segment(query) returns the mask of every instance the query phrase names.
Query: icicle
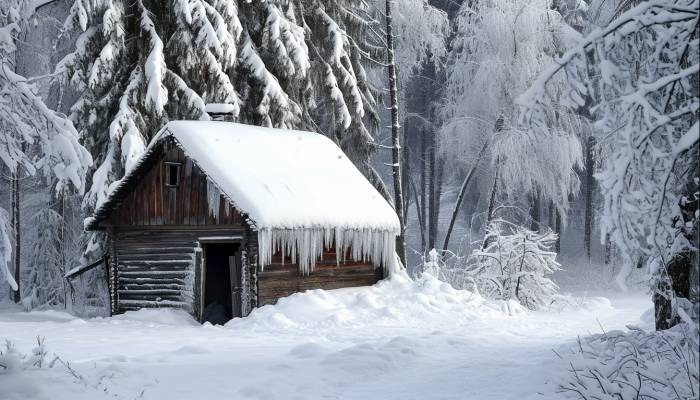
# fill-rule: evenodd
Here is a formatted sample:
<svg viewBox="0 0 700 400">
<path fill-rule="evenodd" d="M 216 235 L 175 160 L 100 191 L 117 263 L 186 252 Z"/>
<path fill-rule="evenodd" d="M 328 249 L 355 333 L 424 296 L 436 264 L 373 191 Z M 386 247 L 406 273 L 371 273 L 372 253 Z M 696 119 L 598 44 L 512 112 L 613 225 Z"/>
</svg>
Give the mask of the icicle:
<svg viewBox="0 0 700 400">
<path fill-rule="evenodd" d="M 260 253 L 260 265 L 262 269 L 271 262 L 272 256 L 280 250 L 283 259 L 289 256 L 292 262 L 297 264 L 302 275 L 307 275 L 313 272 L 316 261 L 322 258 L 324 249 L 335 245 L 337 262 L 345 261 L 345 256 L 350 249 L 352 259 L 357 261 L 372 262 L 375 267 L 383 267 L 387 273 L 393 270 L 395 262 L 395 240 L 397 233 L 393 231 L 366 229 L 316 228 L 292 229 L 277 229 L 263 228 L 258 231 L 258 237 Z"/>
<path fill-rule="evenodd" d="M 209 212 L 212 217 L 216 220 L 218 220 L 220 207 L 221 193 L 219 189 L 214 182 L 207 178 L 207 200 Z"/>
</svg>

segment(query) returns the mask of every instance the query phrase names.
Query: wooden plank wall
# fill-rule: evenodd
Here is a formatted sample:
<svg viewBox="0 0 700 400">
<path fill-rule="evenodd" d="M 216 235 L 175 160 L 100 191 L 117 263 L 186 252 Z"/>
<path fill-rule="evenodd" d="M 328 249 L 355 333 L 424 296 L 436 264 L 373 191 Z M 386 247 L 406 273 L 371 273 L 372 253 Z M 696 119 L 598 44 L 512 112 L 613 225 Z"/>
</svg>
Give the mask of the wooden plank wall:
<svg viewBox="0 0 700 400">
<path fill-rule="evenodd" d="M 376 268 L 370 263 L 353 261 L 348 255 L 345 261 L 337 265 L 335 249 L 325 250 L 322 260 L 316 262 L 315 270 L 308 276 L 300 276 L 297 264 L 292 264 L 289 256 L 283 261 L 280 253 L 273 256 L 270 265 L 266 265 L 263 271 L 258 271 L 257 278 L 259 306 L 276 303 L 279 298 L 287 296 L 293 293 L 313 289 L 332 289 L 372 285 L 384 277 L 382 268 Z"/>
<path fill-rule="evenodd" d="M 135 226 L 182 225 L 244 225 L 245 221 L 236 209 L 220 198 L 218 218 L 214 218 L 209 211 L 207 192 L 207 177 L 182 150 L 170 143 L 165 143 L 164 155 L 118 206 L 109 219 L 108 224 L 118 226 L 122 225 Z M 180 171 L 178 185 L 173 187 L 166 185 L 166 165 L 171 162 L 180 163 Z"/>
</svg>

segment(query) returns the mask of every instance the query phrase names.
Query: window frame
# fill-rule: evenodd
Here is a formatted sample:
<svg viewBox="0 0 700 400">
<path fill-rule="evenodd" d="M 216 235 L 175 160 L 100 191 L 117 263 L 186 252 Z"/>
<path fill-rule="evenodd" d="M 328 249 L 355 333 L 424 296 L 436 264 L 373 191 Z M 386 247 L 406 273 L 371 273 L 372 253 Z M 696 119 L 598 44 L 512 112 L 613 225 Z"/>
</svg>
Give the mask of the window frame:
<svg viewBox="0 0 700 400">
<path fill-rule="evenodd" d="M 168 187 L 174 188 L 179 186 L 180 171 L 182 163 L 178 162 L 165 162 L 166 171 L 165 172 L 165 186 Z M 171 184 L 171 179 L 173 168 L 175 172 L 175 184 Z"/>
</svg>

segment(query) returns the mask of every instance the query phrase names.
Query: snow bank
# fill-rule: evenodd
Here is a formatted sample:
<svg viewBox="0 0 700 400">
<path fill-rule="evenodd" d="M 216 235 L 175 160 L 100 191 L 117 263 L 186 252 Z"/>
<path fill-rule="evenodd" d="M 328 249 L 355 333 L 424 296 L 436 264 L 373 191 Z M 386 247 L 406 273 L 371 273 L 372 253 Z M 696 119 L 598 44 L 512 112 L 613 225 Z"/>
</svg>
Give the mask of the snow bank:
<svg viewBox="0 0 700 400">
<path fill-rule="evenodd" d="M 250 328 L 268 330 L 285 330 L 292 329 L 315 330 L 320 328 L 343 327 L 349 328 L 369 325 L 404 326 L 412 323 L 421 324 L 426 320 L 435 320 L 443 316 L 454 324 L 456 319 L 477 319 L 486 316 L 502 318 L 526 312 L 524 308 L 514 301 L 491 301 L 467 290 L 456 290 L 451 286 L 427 274 L 416 280 L 410 279 L 405 272 L 395 272 L 391 279 L 382 281 L 373 286 L 367 287 L 337 289 L 328 291 L 319 289 L 294 294 L 288 297 L 280 299 L 275 306 L 268 305 L 254 310 L 247 318 L 231 320 L 225 327 L 236 329 Z"/>
<path fill-rule="evenodd" d="M 198 326 L 200 325 L 190 314 L 183 310 L 171 308 L 149 308 L 135 311 L 127 311 L 126 313 L 114 316 L 109 319 L 110 323 L 114 323 L 118 324 L 122 322 L 144 322 L 153 325 L 190 326 Z"/>
</svg>

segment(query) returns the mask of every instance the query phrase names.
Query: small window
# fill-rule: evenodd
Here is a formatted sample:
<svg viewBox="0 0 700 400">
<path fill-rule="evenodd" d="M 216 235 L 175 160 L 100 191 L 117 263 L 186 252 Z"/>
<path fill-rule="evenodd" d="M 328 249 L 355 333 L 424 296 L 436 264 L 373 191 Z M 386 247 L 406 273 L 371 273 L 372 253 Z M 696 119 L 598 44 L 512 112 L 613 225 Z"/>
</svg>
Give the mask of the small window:
<svg viewBox="0 0 700 400">
<path fill-rule="evenodd" d="M 166 186 L 173 187 L 178 186 L 179 179 L 179 175 L 180 163 L 166 163 Z"/>
</svg>

